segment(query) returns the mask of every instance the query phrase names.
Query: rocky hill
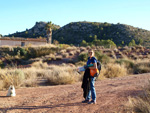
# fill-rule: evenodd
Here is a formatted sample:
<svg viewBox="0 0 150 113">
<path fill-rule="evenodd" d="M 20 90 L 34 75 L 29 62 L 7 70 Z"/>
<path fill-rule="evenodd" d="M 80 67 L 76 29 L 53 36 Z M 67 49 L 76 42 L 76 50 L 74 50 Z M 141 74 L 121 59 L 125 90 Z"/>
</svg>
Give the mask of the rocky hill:
<svg viewBox="0 0 150 113">
<path fill-rule="evenodd" d="M 7 35 L 10 37 L 16 37 L 31 38 L 39 38 L 41 36 L 42 37 L 46 37 L 46 24 L 48 23 L 44 22 L 36 22 L 36 24 L 30 29 L 26 29 L 25 31 L 13 33 L 14 34 Z M 53 31 L 56 32 L 54 31 L 60 28 L 60 26 L 53 24 L 54 28 L 53 26 Z"/>
<path fill-rule="evenodd" d="M 117 46 L 118 45 L 127 45 L 133 40 L 135 40 L 136 44 L 140 44 L 145 46 L 149 46 L 150 48 L 150 31 L 138 28 L 133 27 L 133 26 L 122 24 L 112 24 L 105 22 L 106 23 L 90 22 L 82 21 L 84 22 L 72 22 L 62 27 L 60 27 L 56 25 L 55 26 L 53 30 L 53 40 L 56 40 L 60 42 L 61 43 L 72 44 L 76 44 L 76 45 L 80 44 L 84 39 L 86 42 L 90 42 L 93 41 L 96 36 L 97 38 L 98 39 L 103 40 L 107 40 L 109 39 L 115 42 Z M 32 28 L 28 30 L 22 32 L 18 32 L 10 35 L 8 36 L 21 37 L 29 37 L 33 38 L 40 37 L 46 37 L 46 32 L 45 28 L 46 22 L 36 22 L 35 26 Z"/>
<path fill-rule="evenodd" d="M 85 40 L 86 42 L 90 42 L 95 39 L 94 38 L 95 36 L 99 39 L 101 40 L 105 40 L 109 39 L 113 41 L 118 45 L 120 44 L 127 45 L 130 43 L 133 38 L 137 44 L 141 43 L 142 44 L 148 44 L 150 41 L 150 31 L 145 30 L 133 27 L 128 25 L 120 24 L 99 23 L 93 22 L 74 22 L 66 25 L 60 29 L 56 30 L 55 34 L 52 35 L 54 35 L 53 38 L 57 38 L 55 39 L 61 42 L 67 43 L 80 44 L 82 40 Z"/>
</svg>

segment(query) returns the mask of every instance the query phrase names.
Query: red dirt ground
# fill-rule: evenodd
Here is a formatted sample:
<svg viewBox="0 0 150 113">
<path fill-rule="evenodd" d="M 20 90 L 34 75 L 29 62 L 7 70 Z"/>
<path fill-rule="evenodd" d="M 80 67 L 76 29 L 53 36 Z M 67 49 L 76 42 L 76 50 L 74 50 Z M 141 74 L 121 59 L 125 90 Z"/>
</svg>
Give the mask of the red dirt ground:
<svg viewBox="0 0 150 113">
<path fill-rule="evenodd" d="M 142 92 L 141 87 L 147 84 L 148 83 L 148 79 L 150 79 L 150 73 L 146 73 L 148 74 L 142 74 L 123 77 L 111 79 L 107 79 L 99 81 L 96 81 L 95 85 L 97 96 L 97 104 L 95 105 L 84 104 L 80 102 L 83 100 L 81 85 L 81 82 L 75 83 L 77 84 L 67 85 L 49 86 L 45 86 L 29 88 L 24 88 L 16 89 L 16 97 L 6 97 L 7 91 L 0 91 L 0 113 L 6 113 L 4 112 L 11 113 L 28 113 L 26 112 L 33 113 L 70 113 L 68 112 L 77 113 L 127 113 L 126 109 L 126 105 L 128 102 L 128 97 L 130 96 L 132 97 L 137 95 Z"/>
</svg>

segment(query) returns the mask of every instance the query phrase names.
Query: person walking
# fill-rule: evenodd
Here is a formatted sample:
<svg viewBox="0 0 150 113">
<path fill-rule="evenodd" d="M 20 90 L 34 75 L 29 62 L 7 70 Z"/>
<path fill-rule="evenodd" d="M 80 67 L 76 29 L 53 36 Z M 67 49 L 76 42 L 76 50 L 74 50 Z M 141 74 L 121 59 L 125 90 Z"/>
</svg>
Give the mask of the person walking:
<svg viewBox="0 0 150 113">
<path fill-rule="evenodd" d="M 95 81 L 95 77 L 91 76 L 90 71 L 91 70 L 97 69 L 97 61 L 95 57 L 94 56 L 94 52 L 93 50 L 89 50 L 88 55 L 89 53 L 88 62 L 87 60 L 87 65 L 92 64 L 93 64 L 93 66 L 86 69 L 84 74 L 82 83 L 83 93 L 85 100 L 81 102 L 83 103 L 94 104 L 96 104 L 96 93 L 94 85 Z M 92 96 L 92 101 L 91 99 Z"/>
</svg>

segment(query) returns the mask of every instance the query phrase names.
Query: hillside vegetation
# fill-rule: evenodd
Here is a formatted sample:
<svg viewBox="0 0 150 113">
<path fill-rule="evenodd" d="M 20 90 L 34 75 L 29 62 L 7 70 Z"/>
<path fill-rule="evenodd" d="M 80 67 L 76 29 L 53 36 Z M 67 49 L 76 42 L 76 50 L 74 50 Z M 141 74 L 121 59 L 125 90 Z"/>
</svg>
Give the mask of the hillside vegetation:
<svg viewBox="0 0 150 113">
<path fill-rule="evenodd" d="M 86 42 L 90 42 L 93 41 L 97 36 L 97 39 L 103 40 L 107 40 L 109 39 L 113 41 L 118 45 L 122 44 L 123 45 L 128 45 L 132 40 L 133 39 L 135 40 L 136 44 L 140 44 L 138 43 L 144 44 L 148 43 L 150 40 L 150 31 L 148 31 L 130 26 L 122 24 L 113 24 L 105 23 L 87 22 L 75 22 L 71 23 L 68 23 L 70 24 L 66 25 L 60 29 L 57 30 L 53 38 L 57 38 L 55 39 L 61 42 L 67 43 L 80 44 L 84 39 Z"/>
<path fill-rule="evenodd" d="M 108 39 L 114 42 L 117 46 L 121 46 L 130 45 L 131 42 L 135 42 L 135 44 L 138 44 L 150 47 L 150 31 L 134 27 L 129 25 L 121 24 L 112 24 L 105 22 L 106 23 L 90 22 L 82 21 L 84 22 L 72 22 L 62 27 L 61 27 L 57 25 L 53 24 L 53 41 L 56 40 L 60 43 L 71 44 L 77 45 L 81 44 L 83 40 L 88 43 L 89 42 L 91 42 L 96 39 L 100 40 L 108 40 Z M 26 31 L 21 32 L 17 32 L 13 34 L 7 35 L 10 37 L 20 37 L 37 38 L 41 37 L 42 38 L 46 37 L 46 31 L 45 27 L 47 23 L 45 22 L 36 22 L 35 26 L 30 29 L 26 29 Z"/>
</svg>

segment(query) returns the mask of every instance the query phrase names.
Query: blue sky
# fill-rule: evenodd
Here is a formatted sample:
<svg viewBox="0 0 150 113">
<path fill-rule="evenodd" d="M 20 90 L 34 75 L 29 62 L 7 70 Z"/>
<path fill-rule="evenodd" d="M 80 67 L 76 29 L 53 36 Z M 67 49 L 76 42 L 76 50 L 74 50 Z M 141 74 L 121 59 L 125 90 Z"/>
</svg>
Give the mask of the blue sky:
<svg viewBox="0 0 150 113">
<path fill-rule="evenodd" d="M 135 27 L 142 28 L 148 30 L 150 30 L 150 0 L 0 0 L 0 34 L 5 35 L 26 30 L 27 29 L 29 29 L 34 26 L 36 22 L 43 21 L 47 22 L 50 21 L 55 24 L 60 25 L 61 27 L 71 22 L 85 21 L 96 22 L 105 22 L 117 24 L 116 23 L 131 25 Z"/>
</svg>

